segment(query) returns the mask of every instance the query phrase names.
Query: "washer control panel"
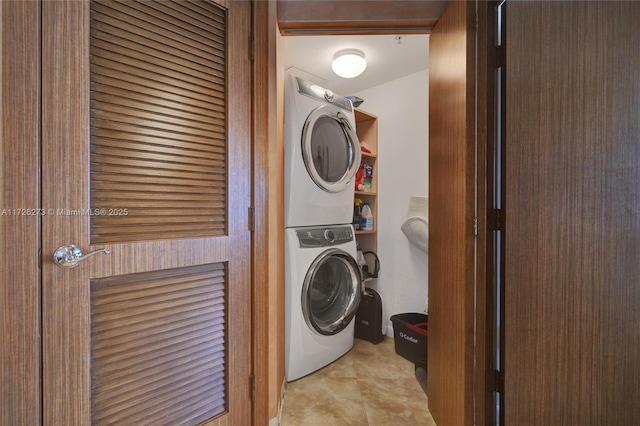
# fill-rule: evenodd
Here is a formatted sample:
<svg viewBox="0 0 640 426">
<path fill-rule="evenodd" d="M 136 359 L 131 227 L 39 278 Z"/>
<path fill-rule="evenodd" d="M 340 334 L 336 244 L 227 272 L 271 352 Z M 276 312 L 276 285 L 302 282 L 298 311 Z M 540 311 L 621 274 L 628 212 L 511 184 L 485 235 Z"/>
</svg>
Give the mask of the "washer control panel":
<svg viewBox="0 0 640 426">
<path fill-rule="evenodd" d="M 349 225 L 345 226 L 320 227 L 312 228 L 303 228 L 296 230 L 296 232 L 299 242 L 301 248 L 313 248 L 333 246 L 346 243 L 354 240 L 353 228 Z"/>
<path fill-rule="evenodd" d="M 324 101 L 346 110 L 352 113 L 353 109 L 351 102 L 345 98 L 332 92 L 332 91 L 311 83 L 296 76 L 299 94 L 300 93 L 313 98 Z"/>
</svg>

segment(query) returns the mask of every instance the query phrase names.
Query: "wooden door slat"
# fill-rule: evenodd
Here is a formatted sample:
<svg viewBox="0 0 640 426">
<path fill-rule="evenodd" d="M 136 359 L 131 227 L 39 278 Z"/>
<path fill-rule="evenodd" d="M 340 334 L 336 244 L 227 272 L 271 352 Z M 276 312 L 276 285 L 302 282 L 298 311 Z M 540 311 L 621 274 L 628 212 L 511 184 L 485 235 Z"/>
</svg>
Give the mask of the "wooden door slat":
<svg viewBox="0 0 640 426">
<path fill-rule="evenodd" d="M 160 28 L 164 27 L 169 29 L 186 38 L 192 39 L 202 45 L 204 49 L 209 48 L 218 48 L 220 43 L 224 41 L 224 32 L 214 27 L 212 31 L 212 26 L 197 25 L 198 22 L 187 16 L 183 15 L 167 13 L 171 9 L 163 9 L 161 2 L 154 3 L 150 2 L 130 2 L 125 5 L 121 5 L 118 1 L 109 1 L 106 5 L 115 10 L 122 12 L 126 18 L 132 17 L 138 20 L 148 22 L 154 26 Z M 214 44 L 211 39 L 201 36 L 202 31 L 207 32 L 213 32 L 219 35 L 218 44 Z"/>
<path fill-rule="evenodd" d="M 198 156 L 186 155 L 175 155 L 159 153 L 154 150 L 126 150 L 119 148 L 106 147 L 99 145 L 93 148 L 94 153 L 93 157 L 97 160 L 101 157 L 105 156 L 113 158 L 123 158 L 145 160 L 163 161 L 167 162 L 172 161 L 177 164 L 195 164 L 206 167 L 225 167 L 226 162 L 226 158 L 203 158 Z"/>
<path fill-rule="evenodd" d="M 156 113 L 170 118 L 173 117 L 184 120 L 189 120 L 190 125 L 198 125 L 199 122 L 203 126 L 211 126 L 224 127 L 226 123 L 223 118 L 213 117 L 209 114 L 198 114 L 183 106 L 173 105 L 175 106 L 165 106 L 163 101 L 161 104 L 160 101 L 149 98 L 146 100 L 151 102 L 142 102 L 138 99 L 134 100 L 126 97 L 115 97 L 109 93 L 102 93 L 98 90 L 92 90 L 92 102 L 107 104 L 110 103 L 120 107 L 143 110 L 147 109 L 151 109 Z"/>
<path fill-rule="evenodd" d="M 213 153 L 226 153 L 223 141 L 215 138 L 197 136 L 181 133 L 180 134 L 168 132 L 153 128 L 147 129 L 141 129 L 129 123 L 121 123 L 111 122 L 104 120 L 94 119 L 90 121 L 95 126 L 92 130 L 92 135 L 100 137 L 107 137 L 123 141 L 127 140 L 133 143 L 138 142 L 170 146 L 183 149 L 187 151 L 209 151 Z"/>
<path fill-rule="evenodd" d="M 124 88 L 115 86 L 113 83 L 119 81 L 112 79 L 103 79 L 107 84 L 98 83 L 97 81 L 92 82 L 90 90 L 98 96 L 102 96 L 117 97 L 121 103 L 133 101 L 139 104 L 145 104 L 158 106 L 180 113 L 186 113 L 191 115 L 200 119 L 207 119 L 217 123 L 222 123 L 225 119 L 222 107 L 218 106 L 218 110 L 204 108 L 200 105 L 196 105 L 189 97 L 190 103 L 184 103 L 185 98 L 175 100 L 171 100 L 166 97 L 158 97 L 163 93 L 157 92 L 150 94 L 148 90 L 132 92 Z"/>
<path fill-rule="evenodd" d="M 219 63 L 224 57 L 224 40 L 209 32 L 211 41 L 218 41 L 217 48 L 203 45 L 196 41 L 167 30 L 163 27 L 147 22 L 133 19 L 132 15 L 119 12 L 97 2 L 92 11 L 92 26 L 97 29 L 105 29 L 110 26 L 112 33 L 131 39 L 140 40 L 142 44 L 156 47 L 160 50 L 169 50 L 178 57 L 201 63 Z M 180 49 L 174 48 L 175 45 L 179 45 Z"/>
<path fill-rule="evenodd" d="M 140 416 L 152 416 L 156 406 L 167 405 L 179 412 L 182 401 L 194 397 L 193 390 L 202 388 L 217 394 L 226 379 L 226 324 L 216 312 L 223 311 L 226 318 L 226 268 L 221 264 L 213 264 L 175 270 L 170 275 L 166 271 L 143 273 L 93 280 L 91 301 L 92 337 L 92 421 L 97 422 L 132 422 Z M 202 308 L 208 309 L 208 315 L 202 315 Z"/>
<path fill-rule="evenodd" d="M 201 92 L 197 87 L 190 90 L 183 85 L 182 82 L 173 82 L 176 84 L 155 84 L 147 77 L 141 77 L 131 74 L 124 74 L 115 69 L 107 68 L 97 65 L 92 65 L 91 69 L 94 77 L 92 81 L 100 82 L 99 76 L 108 77 L 114 79 L 119 79 L 123 82 L 118 86 L 135 92 L 140 91 L 144 92 L 145 90 L 152 89 L 162 97 L 165 93 L 184 99 L 188 105 L 190 99 L 195 99 L 205 103 L 208 107 L 213 108 L 223 106 L 225 97 L 221 95 L 217 97 L 210 96 Z M 157 77 L 163 79 L 165 77 Z"/>
</svg>

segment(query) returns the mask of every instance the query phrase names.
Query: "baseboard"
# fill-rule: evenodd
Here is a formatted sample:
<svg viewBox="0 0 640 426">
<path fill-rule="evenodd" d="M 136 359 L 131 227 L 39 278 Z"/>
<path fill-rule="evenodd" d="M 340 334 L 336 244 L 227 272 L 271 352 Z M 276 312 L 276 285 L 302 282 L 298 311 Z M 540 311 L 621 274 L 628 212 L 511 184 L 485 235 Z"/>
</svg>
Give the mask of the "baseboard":
<svg viewBox="0 0 640 426">
<path fill-rule="evenodd" d="M 392 326 L 391 322 L 388 326 L 387 324 L 387 329 L 386 336 L 393 338 L 394 336 L 393 324 Z"/>
<path fill-rule="evenodd" d="M 284 396 L 285 398 L 286 382 L 286 378 L 282 381 L 281 388 L 281 393 L 279 402 L 278 407 L 278 412 L 277 417 L 272 418 L 269 422 L 269 426 L 279 426 L 281 422 L 283 406 Z"/>
</svg>

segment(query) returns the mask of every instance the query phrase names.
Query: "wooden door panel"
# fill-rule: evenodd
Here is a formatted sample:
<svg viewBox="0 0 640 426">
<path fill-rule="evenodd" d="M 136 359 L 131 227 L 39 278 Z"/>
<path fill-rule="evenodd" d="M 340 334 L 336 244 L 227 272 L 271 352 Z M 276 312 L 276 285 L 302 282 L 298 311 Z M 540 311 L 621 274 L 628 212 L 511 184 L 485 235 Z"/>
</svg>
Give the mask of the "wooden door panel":
<svg viewBox="0 0 640 426">
<path fill-rule="evenodd" d="M 640 185 L 640 128 L 638 117 L 640 93 L 639 2 L 506 2 L 506 52 L 505 263 L 505 423 L 540 425 L 640 425 L 640 363 L 639 288 L 640 266 Z"/>
<path fill-rule="evenodd" d="M 250 424 L 250 338 L 231 341 L 229 336 L 250 336 L 250 249 L 247 211 L 250 205 L 250 65 L 249 61 L 250 3 L 202 1 L 186 2 L 43 2 L 43 208 L 57 213 L 43 218 L 43 333 L 44 421 L 48 424 L 101 424 L 113 422 L 125 424 Z M 103 246 L 112 252 L 88 258 L 72 269 L 60 269 L 51 261 L 51 253 L 62 244 L 76 244 L 86 252 Z"/>
<path fill-rule="evenodd" d="M 90 123 L 91 127 L 90 166 L 90 230 L 92 243 L 101 243 L 225 235 L 227 230 L 227 197 L 226 50 L 226 10 L 212 3 L 202 2 L 199 8 L 169 15 L 162 5 L 93 1 L 91 5 L 90 82 Z M 198 112 L 191 112 L 193 101 L 197 102 Z M 165 106 L 167 96 L 175 101 Z"/>
<path fill-rule="evenodd" d="M 219 414 L 226 410 L 226 349 L 225 340 L 227 316 L 226 291 L 227 277 L 225 264 L 221 263 L 127 275 L 91 280 L 91 381 L 92 387 L 91 414 L 93 423 L 112 422 L 123 424 L 194 424 Z"/>
<path fill-rule="evenodd" d="M 428 386 L 429 408 L 436 422 L 443 425 L 470 425 L 473 418 L 474 314 L 474 255 L 475 237 L 473 232 L 475 196 L 474 179 L 475 132 L 471 125 L 475 112 L 474 88 L 476 76 L 473 71 L 475 5 L 465 2 L 451 2 L 430 36 L 429 101 L 429 222 L 429 305 Z"/>
</svg>

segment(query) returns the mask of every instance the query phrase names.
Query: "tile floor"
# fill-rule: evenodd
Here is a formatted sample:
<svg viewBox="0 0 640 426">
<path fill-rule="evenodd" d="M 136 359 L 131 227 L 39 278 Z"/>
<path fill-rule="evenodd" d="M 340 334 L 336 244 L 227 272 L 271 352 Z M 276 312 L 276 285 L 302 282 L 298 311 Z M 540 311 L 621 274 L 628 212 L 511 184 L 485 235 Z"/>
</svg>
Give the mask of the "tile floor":
<svg viewBox="0 0 640 426">
<path fill-rule="evenodd" d="M 360 339 L 356 339 L 352 350 L 337 361 L 318 371 L 307 376 L 287 384 L 283 405 L 281 426 L 405 426 L 436 426 L 427 408 L 427 398 L 414 375 L 414 364 L 395 354 L 393 338 L 386 337 L 384 341 L 376 345 Z"/>
</svg>

